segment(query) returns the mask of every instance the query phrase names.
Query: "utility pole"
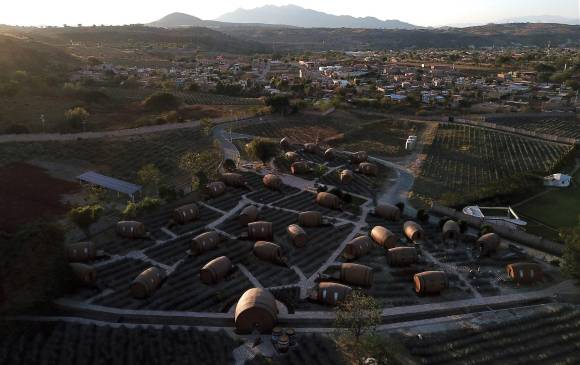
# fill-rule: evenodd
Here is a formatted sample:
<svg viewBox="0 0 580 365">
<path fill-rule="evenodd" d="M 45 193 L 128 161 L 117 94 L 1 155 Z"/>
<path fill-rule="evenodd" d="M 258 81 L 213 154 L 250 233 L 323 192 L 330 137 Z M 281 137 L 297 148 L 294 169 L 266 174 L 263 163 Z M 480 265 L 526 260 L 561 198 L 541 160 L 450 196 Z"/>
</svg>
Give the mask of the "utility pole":
<svg viewBox="0 0 580 365">
<path fill-rule="evenodd" d="M 40 117 L 41 127 L 41 131 L 44 132 L 45 132 L 45 118 L 44 114 L 41 114 Z"/>
</svg>

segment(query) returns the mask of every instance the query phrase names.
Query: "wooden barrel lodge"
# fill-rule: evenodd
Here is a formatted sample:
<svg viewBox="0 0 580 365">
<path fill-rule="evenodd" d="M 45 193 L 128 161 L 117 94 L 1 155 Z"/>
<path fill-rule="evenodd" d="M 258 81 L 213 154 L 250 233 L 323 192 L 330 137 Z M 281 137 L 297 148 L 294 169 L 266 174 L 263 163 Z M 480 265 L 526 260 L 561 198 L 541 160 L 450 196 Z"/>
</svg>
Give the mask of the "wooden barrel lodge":
<svg viewBox="0 0 580 365">
<path fill-rule="evenodd" d="M 180 224 L 184 224 L 196 220 L 199 216 L 199 207 L 194 203 L 186 205 L 177 208 L 173 211 L 172 216 L 173 220 Z"/>
<path fill-rule="evenodd" d="M 347 185 L 351 183 L 354 177 L 354 175 L 352 171 L 347 169 L 340 171 L 339 177 L 340 183 L 344 185 Z"/>
<path fill-rule="evenodd" d="M 116 230 L 119 235 L 126 238 L 136 239 L 137 238 L 142 238 L 146 237 L 146 229 L 144 224 L 140 222 L 134 221 L 119 221 L 116 226 Z"/>
<path fill-rule="evenodd" d="M 258 221 L 254 222 L 248 224 L 248 238 L 251 240 L 264 240 L 268 241 L 273 239 L 273 233 L 272 222 Z"/>
<path fill-rule="evenodd" d="M 355 165 L 360 163 L 365 162 L 368 160 L 368 156 L 367 152 L 363 151 L 359 151 L 351 155 L 351 163 Z"/>
<path fill-rule="evenodd" d="M 160 269 L 156 267 L 150 267 L 144 271 L 135 278 L 131 284 L 130 289 L 131 294 L 133 298 L 141 299 L 146 298 L 152 295 L 158 288 L 165 277 L 165 273 Z"/>
<path fill-rule="evenodd" d="M 481 256 L 488 256 L 496 252 L 499 247 L 501 240 L 500 236 L 495 233 L 490 233 L 483 235 L 477 239 L 476 244 Z"/>
<path fill-rule="evenodd" d="M 250 205 L 246 207 L 241 211 L 238 219 L 240 224 L 243 226 L 247 226 L 248 224 L 256 221 L 258 217 L 259 212 L 258 207 L 257 207 L 253 205 Z"/>
<path fill-rule="evenodd" d="M 418 273 L 414 275 L 414 284 L 415 292 L 419 294 L 437 294 L 441 292 L 449 287 L 449 283 L 448 278 L 446 273 L 442 271 L 425 271 L 427 272 Z"/>
<path fill-rule="evenodd" d="M 327 161 L 331 161 L 335 159 L 336 155 L 335 149 L 333 148 L 328 148 L 324 153 L 324 159 Z"/>
<path fill-rule="evenodd" d="M 319 192 L 316 197 L 316 203 L 324 207 L 331 209 L 340 210 L 342 206 L 342 202 L 339 197 L 333 194 L 326 192 Z"/>
<path fill-rule="evenodd" d="M 321 212 L 315 211 L 307 211 L 299 213 L 298 218 L 298 224 L 303 227 L 318 227 L 322 225 L 323 223 L 323 217 Z"/>
<path fill-rule="evenodd" d="M 374 242 L 378 245 L 386 249 L 390 249 L 396 247 L 397 241 L 397 237 L 391 231 L 384 227 L 380 226 L 375 226 L 371 231 L 370 235 Z"/>
<path fill-rule="evenodd" d="M 69 262 L 85 262 L 95 260 L 97 256 L 98 251 L 95 243 L 91 242 L 77 242 L 79 243 L 68 244 L 65 249 L 66 255 Z"/>
<path fill-rule="evenodd" d="M 305 246 L 307 244 L 308 238 L 306 233 L 304 229 L 299 225 L 295 224 L 292 224 L 287 227 L 287 232 L 290 238 L 295 246 L 300 248 Z"/>
<path fill-rule="evenodd" d="M 403 267 L 411 265 L 417 262 L 418 258 L 418 254 L 416 248 L 412 247 L 397 247 L 387 250 L 387 261 L 390 266 L 397 267 Z"/>
<path fill-rule="evenodd" d="M 506 266 L 506 270 L 508 275 L 512 281 L 518 284 L 532 284 L 537 282 L 543 280 L 544 274 L 542 266 L 536 263 L 513 263 Z"/>
<path fill-rule="evenodd" d="M 346 299 L 347 296 L 352 292 L 352 288 L 348 286 L 342 284 L 330 282 L 322 282 L 318 284 L 318 288 L 312 291 L 310 295 L 310 299 L 321 303 L 326 305 L 335 306 L 339 304 Z"/>
<path fill-rule="evenodd" d="M 370 237 L 368 236 L 360 236 L 347 243 L 344 251 L 346 255 L 353 259 L 361 257 L 365 255 L 371 251 L 374 245 Z"/>
<path fill-rule="evenodd" d="M 258 241 L 254 244 L 253 251 L 254 255 L 258 258 L 262 260 L 276 264 L 285 264 L 287 260 L 282 254 L 282 250 L 280 246 L 274 243 L 265 241 Z"/>
<path fill-rule="evenodd" d="M 262 179 L 264 186 L 270 189 L 276 190 L 280 190 L 282 186 L 282 181 L 280 177 L 276 175 L 272 174 L 267 174 Z"/>
<path fill-rule="evenodd" d="M 307 143 L 305 144 L 304 145 L 304 151 L 311 154 L 317 153 L 318 149 L 318 147 L 316 144 L 312 143 Z"/>
<path fill-rule="evenodd" d="M 228 186 L 235 187 L 241 187 L 245 186 L 245 182 L 243 176 L 237 173 L 233 173 L 229 172 L 231 173 L 223 173 L 220 180 Z"/>
<path fill-rule="evenodd" d="M 82 284 L 87 285 L 93 285 L 96 283 L 97 275 L 95 268 L 91 266 L 81 263 L 70 263 L 69 265 L 74 275 Z"/>
<path fill-rule="evenodd" d="M 286 137 L 285 137 L 280 140 L 280 146 L 282 150 L 287 151 L 290 149 L 291 145 L 291 144 L 288 138 Z"/>
<path fill-rule="evenodd" d="M 226 184 L 221 181 L 215 181 L 217 182 L 212 182 L 206 185 L 206 190 L 209 196 L 212 197 L 218 197 L 224 194 L 226 189 Z"/>
<path fill-rule="evenodd" d="M 459 225 L 456 221 L 450 219 L 446 221 L 443 225 L 442 230 L 442 235 L 443 241 L 457 241 L 461 238 L 461 233 Z"/>
<path fill-rule="evenodd" d="M 295 152 L 286 152 L 285 154 L 285 158 L 290 162 L 296 162 L 301 160 L 301 156 Z"/>
<path fill-rule="evenodd" d="M 387 204 L 380 204 L 375 207 L 375 215 L 376 215 L 388 221 L 399 221 L 401 217 L 401 212 L 399 208 L 393 205 Z"/>
<path fill-rule="evenodd" d="M 204 253 L 211 250 L 216 249 L 222 238 L 220 234 L 214 231 L 209 231 L 211 232 L 206 232 L 201 234 L 197 236 L 192 239 L 191 248 L 191 254 L 196 256 Z"/>
<path fill-rule="evenodd" d="M 234 317 L 236 332 L 243 334 L 248 334 L 256 330 L 263 334 L 271 332 L 277 322 L 278 314 L 275 297 L 269 291 L 259 288 L 253 288 L 248 290 L 241 296 L 236 305 Z"/>
<path fill-rule="evenodd" d="M 359 170 L 362 174 L 370 176 L 376 176 L 378 173 L 378 166 L 375 164 L 367 162 L 363 162 L 359 164 Z"/>
<path fill-rule="evenodd" d="M 338 279 L 346 284 L 359 286 L 368 287 L 372 286 L 374 275 L 372 268 L 364 265 L 352 263 L 343 263 L 340 267 L 339 275 L 340 275 Z"/>
<path fill-rule="evenodd" d="M 297 162 L 293 162 L 290 168 L 292 174 L 294 175 L 301 174 L 305 174 L 309 172 L 310 172 L 310 168 L 308 162 L 304 161 L 301 161 Z"/>
<path fill-rule="evenodd" d="M 424 240 L 425 238 L 425 234 L 421 226 L 417 223 L 413 221 L 408 221 L 404 223 L 403 227 L 403 231 L 405 235 L 410 241 L 415 242 L 420 242 Z"/>
<path fill-rule="evenodd" d="M 221 256 L 212 260 L 204 265 L 200 271 L 200 277 L 201 281 L 207 285 L 215 284 L 219 282 L 224 278 L 231 272 L 233 268 L 233 264 L 229 258 L 225 256 Z"/>
</svg>

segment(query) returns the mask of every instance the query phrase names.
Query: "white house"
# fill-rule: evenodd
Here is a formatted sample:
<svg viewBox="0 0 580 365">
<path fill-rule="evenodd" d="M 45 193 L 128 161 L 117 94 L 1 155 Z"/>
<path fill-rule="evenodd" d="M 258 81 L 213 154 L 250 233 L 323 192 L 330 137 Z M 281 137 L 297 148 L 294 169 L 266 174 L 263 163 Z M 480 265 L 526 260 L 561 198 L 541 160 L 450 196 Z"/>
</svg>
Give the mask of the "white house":
<svg viewBox="0 0 580 365">
<path fill-rule="evenodd" d="M 568 175 L 558 173 L 548 176 L 544 177 L 544 184 L 545 186 L 554 187 L 568 187 L 570 186 L 572 177 Z"/>
</svg>

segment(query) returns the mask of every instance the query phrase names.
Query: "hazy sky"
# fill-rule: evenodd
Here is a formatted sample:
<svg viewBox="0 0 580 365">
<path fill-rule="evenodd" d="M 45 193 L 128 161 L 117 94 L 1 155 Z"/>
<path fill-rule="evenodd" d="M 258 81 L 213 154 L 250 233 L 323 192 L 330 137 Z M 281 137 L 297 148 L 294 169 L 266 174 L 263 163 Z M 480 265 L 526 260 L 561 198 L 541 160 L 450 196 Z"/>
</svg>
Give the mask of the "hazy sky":
<svg viewBox="0 0 580 365">
<path fill-rule="evenodd" d="M 579 0 L 360 0 L 356 1 L 348 0 L 247 0 L 243 1 L 223 0 L 166 0 L 162 1 L 122 0 L 0 0 L 0 24 L 27 25 L 56 25 L 81 23 L 85 25 L 98 24 L 117 24 L 146 23 L 157 19 L 171 12 L 184 12 L 205 19 L 212 19 L 239 7 L 252 8 L 268 4 L 277 5 L 293 4 L 338 15 L 367 16 L 374 16 L 381 19 L 397 19 L 424 26 L 484 22 L 489 22 L 521 16 L 540 15 L 553 15 L 576 19 L 580 17 Z"/>
</svg>

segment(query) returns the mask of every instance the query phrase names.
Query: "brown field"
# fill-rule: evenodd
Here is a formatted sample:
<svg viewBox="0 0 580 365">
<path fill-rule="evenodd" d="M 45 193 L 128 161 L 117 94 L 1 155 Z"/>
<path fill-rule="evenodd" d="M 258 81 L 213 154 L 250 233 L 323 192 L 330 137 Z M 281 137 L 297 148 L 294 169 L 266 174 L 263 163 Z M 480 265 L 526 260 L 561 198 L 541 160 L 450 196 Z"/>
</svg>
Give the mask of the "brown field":
<svg viewBox="0 0 580 365">
<path fill-rule="evenodd" d="M 66 213 L 69 208 L 61 202 L 63 195 L 76 193 L 80 191 L 80 185 L 52 177 L 42 168 L 23 163 L 11 163 L 0 168 L 0 205 L 4 213 L 0 215 L 0 231 L 13 231 L 19 226 L 41 218 L 50 217 Z"/>
</svg>

